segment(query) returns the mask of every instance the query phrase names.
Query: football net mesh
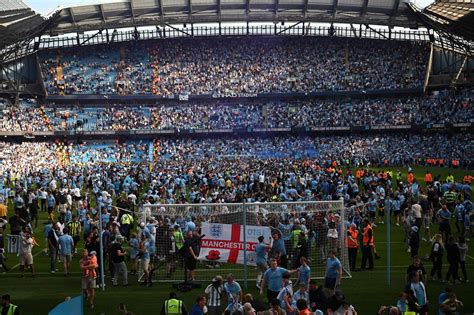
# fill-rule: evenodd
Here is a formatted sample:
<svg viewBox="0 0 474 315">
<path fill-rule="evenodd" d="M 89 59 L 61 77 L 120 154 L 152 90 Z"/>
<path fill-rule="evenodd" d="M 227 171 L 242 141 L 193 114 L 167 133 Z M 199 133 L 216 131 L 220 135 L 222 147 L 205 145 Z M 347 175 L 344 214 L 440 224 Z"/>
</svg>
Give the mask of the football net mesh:
<svg viewBox="0 0 474 315">
<path fill-rule="evenodd" d="M 298 252 L 297 245 L 299 232 L 293 232 L 299 230 L 305 233 L 308 246 L 308 264 L 311 269 L 311 278 L 320 279 L 324 278 L 328 251 L 332 249 L 336 251 L 343 268 L 343 278 L 351 277 L 345 238 L 348 224 L 347 212 L 342 201 L 319 201 L 321 202 L 261 203 L 210 204 L 162 205 L 144 205 L 140 208 L 137 221 L 145 223 L 153 236 L 155 245 L 153 263 L 155 281 L 176 281 L 184 279 L 184 262 L 181 248 L 187 231 L 195 226 L 196 231 L 200 234 L 200 227 L 205 223 L 218 223 L 225 226 L 234 225 L 269 227 L 273 233 L 278 232 L 284 240 L 287 253 L 288 269 L 295 269 Z M 231 272 L 237 280 L 243 280 L 245 275 L 250 284 L 258 276 L 255 266 L 248 264 L 246 273 L 244 265 L 212 260 L 203 259 L 198 261 L 195 273 L 197 281 L 209 281 L 216 275 L 225 276 Z M 247 252 L 247 257 L 254 257 L 255 253 Z M 266 238 L 264 242 L 272 244 Z M 270 251 L 268 259 L 272 256 Z"/>
</svg>

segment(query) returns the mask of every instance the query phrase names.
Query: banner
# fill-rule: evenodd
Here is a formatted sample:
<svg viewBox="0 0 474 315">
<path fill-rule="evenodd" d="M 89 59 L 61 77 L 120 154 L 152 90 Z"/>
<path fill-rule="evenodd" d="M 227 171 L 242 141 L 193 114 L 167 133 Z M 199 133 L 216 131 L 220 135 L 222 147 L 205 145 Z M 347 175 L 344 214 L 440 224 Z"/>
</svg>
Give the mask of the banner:
<svg viewBox="0 0 474 315">
<path fill-rule="evenodd" d="M 7 237 L 7 252 L 9 253 L 13 253 L 17 254 L 19 251 L 19 249 L 21 237 L 20 235 L 14 235 L 8 234 Z"/>
<path fill-rule="evenodd" d="M 198 258 L 200 260 L 222 262 L 237 264 L 244 264 L 244 226 L 237 224 L 226 224 L 206 222 L 202 224 L 202 234 L 200 254 Z M 256 259 L 255 246 L 257 245 L 259 236 L 263 236 L 266 243 L 270 243 L 271 233 L 270 227 L 265 226 L 256 226 L 246 225 L 246 244 L 247 264 L 256 266 Z"/>
<path fill-rule="evenodd" d="M 83 304 L 82 295 L 76 297 L 67 299 L 67 300 L 59 304 L 47 314 L 50 315 L 83 315 Z"/>
</svg>

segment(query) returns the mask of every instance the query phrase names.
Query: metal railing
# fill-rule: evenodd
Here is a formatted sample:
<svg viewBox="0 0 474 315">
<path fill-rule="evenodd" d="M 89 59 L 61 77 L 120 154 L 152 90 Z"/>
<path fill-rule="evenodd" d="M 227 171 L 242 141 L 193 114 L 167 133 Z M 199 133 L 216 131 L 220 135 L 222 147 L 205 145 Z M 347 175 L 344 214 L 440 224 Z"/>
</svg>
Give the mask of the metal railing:
<svg viewBox="0 0 474 315">
<path fill-rule="evenodd" d="M 314 36 L 374 39 L 413 41 L 429 41 L 429 32 L 421 30 L 393 30 L 385 28 L 377 29 L 366 27 L 362 25 L 355 27 L 348 27 L 314 26 L 301 24 L 296 26 L 287 26 L 276 24 L 271 25 L 231 26 L 193 26 L 185 28 L 173 27 L 166 27 L 151 29 L 146 29 L 138 30 L 139 40 L 152 40 L 168 38 L 199 37 L 228 36 Z M 113 33 L 107 30 L 102 30 L 92 34 L 79 34 L 69 37 L 43 37 L 40 42 L 39 49 L 44 49 L 76 46 L 81 45 L 88 45 L 105 44 L 111 42 L 124 42 L 138 40 L 134 30 L 122 31 Z"/>
</svg>

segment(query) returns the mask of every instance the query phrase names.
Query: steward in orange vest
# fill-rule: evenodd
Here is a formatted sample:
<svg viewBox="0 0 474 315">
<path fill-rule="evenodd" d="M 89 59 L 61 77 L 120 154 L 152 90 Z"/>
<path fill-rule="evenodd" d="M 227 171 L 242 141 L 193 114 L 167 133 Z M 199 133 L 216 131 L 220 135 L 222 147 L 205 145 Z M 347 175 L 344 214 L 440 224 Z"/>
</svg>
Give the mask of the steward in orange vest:
<svg viewBox="0 0 474 315">
<path fill-rule="evenodd" d="M 350 270 L 353 271 L 355 270 L 357 254 L 359 245 L 358 244 L 358 238 L 359 232 L 358 232 L 356 224 L 352 223 L 347 232 L 347 234 L 346 245 L 348 249 L 349 263 Z"/>
<path fill-rule="evenodd" d="M 432 174 L 430 172 L 426 172 L 424 179 L 426 184 L 427 185 L 428 185 L 432 184 L 433 180 Z"/>
<path fill-rule="evenodd" d="M 362 244 L 362 262 L 361 269 L 364 270 L 366 266 L 367 261 L 368 261 L 369 267 L 368 269 L 373 269 L 374 266 L 373 261 L 373 256 L 372 252 L 374 245 L 374 241 L 373 230 L 370 222 L 368 219 L 364 219 L 363 237 Z"/>
</svg>

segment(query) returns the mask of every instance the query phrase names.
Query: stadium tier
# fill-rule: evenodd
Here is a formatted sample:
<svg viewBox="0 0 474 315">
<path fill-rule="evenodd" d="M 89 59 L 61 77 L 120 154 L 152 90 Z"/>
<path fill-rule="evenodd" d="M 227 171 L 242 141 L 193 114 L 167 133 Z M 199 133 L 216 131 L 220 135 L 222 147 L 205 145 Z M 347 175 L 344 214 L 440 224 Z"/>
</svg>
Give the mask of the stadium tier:
<svg viewBox="0 0 474 315">
<path fill-rule="evenodd" d="M 171 95 L 227 95 L 243 93 L 273 93 L 381 89 L 422 88 L 427 69 L 429 50 L 429 44 L 412 42 L 329 38 L 320 37 L 310 38 L 288 38 L 282 37 L 256 38 L 243 38 L 178 39 L 92 46 L 78 48 L 44 51 L 40 53 L 43 76 L 48 94 L 152 94 L 164 96 Z"/>
<path fill-rule="evenodd" d="M 23 131 L 27 132 L 44 131 L 100 131 L 109 130 L 113 131 L 132 130 L 162 130 L 179 129 L 183 130 L 202 129 L 209 130 L 259 128 L 287 128 L 304 127 L 311 128 L 369 126 L 389 126 L 472 123 L 474 115 L 472 103 L 474 92 L 470 89 L 464 89 L 453 95 L 446 91 L 423 97 L 359 99 L 313 100 L 279 101 L 253 100 L 235 102 L 227 101 L 188 102 L 184 103 L 173 102 L 162 105 L 117 105 L 109 104 L 108 107 L 87 105 L 60 107 L 49 107 L 39 106 L 34 103 L 24 101 L 20 107 L 4 106 L 3 114 L 0 118 L 0 131 Z"/>
</svg>

